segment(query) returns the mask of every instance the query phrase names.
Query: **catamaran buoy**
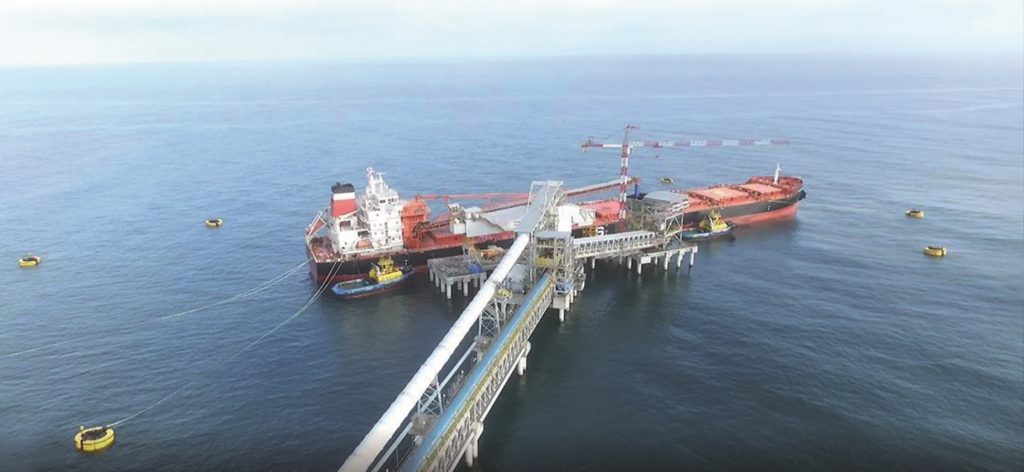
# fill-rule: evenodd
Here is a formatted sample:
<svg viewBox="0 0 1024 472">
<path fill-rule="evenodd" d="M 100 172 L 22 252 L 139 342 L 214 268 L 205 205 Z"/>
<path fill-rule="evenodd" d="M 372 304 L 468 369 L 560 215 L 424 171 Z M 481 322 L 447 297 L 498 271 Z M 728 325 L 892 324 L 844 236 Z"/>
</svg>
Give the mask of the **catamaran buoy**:
<svg viewBox="0 0 1024 472">
<path fill-rule="evenodd" d="M 913 209 L 905 212 L 906 216 L 913 218 L 918 218 L 918 219 L 926 217 L 925 216 L 925 212 L 922 210 L 917 209 Z"/>
<path fill-rule="evenodd" d="M 23 268 L 38 266 L 42 260 L 40 257 L 29 254 L 26 256 L 19 259 L 19 266 Z"/>
<path fill-rule="evenodd" d="M 220 227 L 224 224 L 223 220 L 218 218 L 214 218 L 216 219 L 210 219 L 206 220 L 206 226 L 211 228 L 215 228 Z"/>
<path fill-rule="evenodd" d="M 75 435 L 74 440 L 76 448 L 80 451 L 88 453 L 104 451 L 112 446 L 115 441 L 115 434 L 113 428 L 109 426 L 103 426 L 88 428 L 81 426 L 79 432 Z"/>
</svg>

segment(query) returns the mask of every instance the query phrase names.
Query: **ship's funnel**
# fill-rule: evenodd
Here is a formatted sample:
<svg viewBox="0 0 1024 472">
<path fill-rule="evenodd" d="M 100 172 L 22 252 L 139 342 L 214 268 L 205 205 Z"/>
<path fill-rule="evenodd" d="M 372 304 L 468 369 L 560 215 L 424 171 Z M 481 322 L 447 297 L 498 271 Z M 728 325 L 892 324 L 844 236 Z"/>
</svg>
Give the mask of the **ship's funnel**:
<svg viewBox="0 0 1024 472">
<path fill-rule="evenodd" d="M 353 213 L 357 210 L 357 206 L 354 186 L 349 183 L 343 184 L 337 183 L 332 186 L 331 217 L 337 217 Z"/>
</svg>

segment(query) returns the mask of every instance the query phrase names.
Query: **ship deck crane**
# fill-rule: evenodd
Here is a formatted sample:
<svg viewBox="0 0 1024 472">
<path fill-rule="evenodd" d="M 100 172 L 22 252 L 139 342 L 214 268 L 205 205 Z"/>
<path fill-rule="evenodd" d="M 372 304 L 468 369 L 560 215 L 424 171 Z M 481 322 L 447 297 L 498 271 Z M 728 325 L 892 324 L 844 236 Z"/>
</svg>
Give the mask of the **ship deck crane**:
<svg viewBox="0 0 1024 472">
<path fill-rule="evenodd" d="M 620 192 L 619 199 L 619 221 L 624 222 L 626 218 L 626 195 L 629 178 L 628 173 L 629 158 L 632 148 L 675 148 L 698 147 L 712 147 L 760 145 L 788 145 L 790 141 L 782 139 L 725 139 L 703 140 L 666 140 L 658 141 L 630 140 L 630 131 L 640 129 L 633 125 L 627 125 L 624 129 L 624 136 L 621 143 L 604 143 L 589 139 L 581 145 L 584 152 L 591 148 L 600 148 L 621 149 L 621 155 L 619 185 Z"/>
</svg>

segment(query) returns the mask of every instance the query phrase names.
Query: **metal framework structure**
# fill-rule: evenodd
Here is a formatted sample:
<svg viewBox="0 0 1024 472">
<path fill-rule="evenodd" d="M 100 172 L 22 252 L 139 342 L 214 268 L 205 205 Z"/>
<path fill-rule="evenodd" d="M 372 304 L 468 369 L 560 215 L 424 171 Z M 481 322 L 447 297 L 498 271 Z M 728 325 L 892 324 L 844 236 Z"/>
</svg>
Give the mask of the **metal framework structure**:
<svg viewBox="0 0 1024 472">
<path fill-rule="evenodd" d="M 669 257 L 677 257 L 677 268 L 685 251 L 695 252 L 694 246 L 664 250 L 671 237 L 666 231 L 672 218 L 665 217 L 659 231 L 641 230 L 584 238 L 573 238 L 570 232 L 558 230 L 558 206 L 567 196 L 560 181 L 545 181 L 532 183 L 527 209 L 516 228 L 517 238 L 446 336 L 339 470 L 349 472 L 371 470 L 409 470 L 452 471 L 462 459 L 471 466 L 479 453 L 478 444 L 486 416 L 513 372 L 525 374 L 527 357 L 531 348 L 529 338 L 548 308 L 557 308 L 561 321 L 585 282 L 583 263 L 588 258 L 592 265 L 597 258 L 618 257 L 637 262 L 637 272 L 643 263 L 660 260 L 667 270 Z M 525 294 L 514 293 L 509 287 L 510 274 L 514 265 L 526 266 L 522 276 L 530 287 Z M 474 335 L 469 337 L 474 324 L 476 328 Z"/>
<path fill-rule="evenodd" d="M 686 196 L 669 192 L 659 192 L 650 194 L 641 199 L 633 199 L 629 202 L 630 214 L 628 219 L 630 229 L 652 231 L 668 237 L 675 235 L 682 231 L 684 212 L 688 205 Z"/>
<path fill-rule="evenodd" d="M 653 247 L 659 245 L 663 239 L 659 234 L 651 231 L 638 230 L 620 233 L 576 239 L 574 253 L 576 258 L 580 259 L 589 258 L 599 258 L 619 256 L 641 251 L 645 248 Z"/>
<path fill-rule="evenodd" d="M 529 337 L 551 302 L 554 286 L 553 279 L 546 273 L 536 283 L 510 321 L 495 340 L 494 348 L 488 350 L 467 379 L 466 388 L 459 392 L 453 402 L 454 406 L 439 418 L 437 425 L 424 439 L 420 446 L 403 465 L 401 470 L 451 471 L 463 457 L 470 465 L 478 455 L 478 441 L 483 429 L 483 421 L 513 371 L 525 373 L 526 357 L 530 350 Z"/>
</svg>

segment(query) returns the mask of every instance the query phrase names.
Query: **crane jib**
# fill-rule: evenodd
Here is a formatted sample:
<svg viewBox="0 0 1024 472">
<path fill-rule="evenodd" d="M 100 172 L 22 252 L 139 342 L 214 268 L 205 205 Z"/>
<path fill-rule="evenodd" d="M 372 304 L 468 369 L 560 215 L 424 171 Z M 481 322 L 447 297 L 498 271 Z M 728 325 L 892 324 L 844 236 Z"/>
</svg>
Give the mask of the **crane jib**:
<svg viewBox="0 0 1024 472">
<path fill-rule="evenodd" d="M 760 145 L 785 145 L 789 144 L 789 140 L 777 139 L 723 139 L 721 140 L 690 140 L 668 141 L 631 141 L 628 143 L 629 147 L 637 148 L 642 147 L 655 148 L 678 147 L 710 147 L 733 146 Z M 621 147 L 620 144 L 615 147 Z M 605 147 L 613 147 L 611 146 L 602 146 Z"/>
<path fill-rule="evenodd" d="M 684 140 L 662 141 L 630 141 L 625 144 L 626 147 L 633 148 L 658 148 L 681 147 L 714 147 L 737 146 L 780 145 L 789 145 L 791 141 L 784 139 L 722 139 L 720 140 Z M 624 145 L 620 143 L 602 143 L 591 141 L 587 141 L 581 146 L 585 149 L 590 147 L 622 149 Z"/>
</svg>

